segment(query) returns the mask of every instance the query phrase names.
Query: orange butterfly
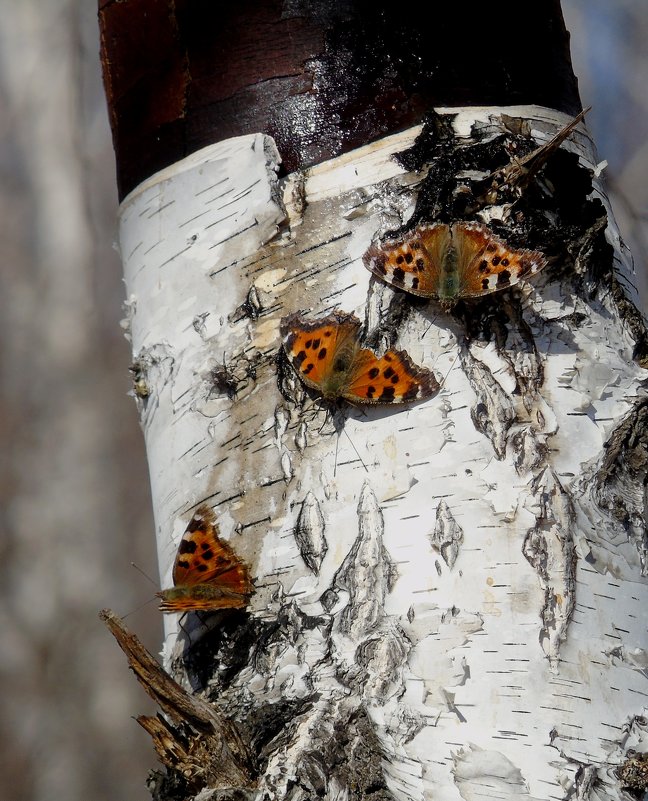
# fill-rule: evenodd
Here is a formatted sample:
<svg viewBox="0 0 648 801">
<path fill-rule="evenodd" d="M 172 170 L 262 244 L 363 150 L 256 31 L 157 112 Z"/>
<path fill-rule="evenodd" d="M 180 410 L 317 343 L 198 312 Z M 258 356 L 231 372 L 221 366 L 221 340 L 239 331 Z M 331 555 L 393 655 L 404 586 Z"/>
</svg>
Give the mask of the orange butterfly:
<svg viewBox="0 0 648 801">
<path fill-rule="evenodd" d="M 311 322 L 296 314 L 283 318 L 281 324 L 283 347 L 288 359 L 306 385 L 320 392 L 325 399 L 331 401 L 341 398 L 355 404 L 392 404 L 412 402 L 426 398 L 438 391 L 439 385 L 432 372 L 414 364 L 406 352 L 389 350 L 382 356 L 376 355 L 372 350 L 362 347 L 360 341 L 361 322 L 355 315 L 336 311 L 326 317 Z"/>
<path fill-rule="evenodd" d="M 475 222 L 458 222 L 451 225 L 443 223 L 423 224 L 416 227 L 403 237 L 372 245 L 363 256 L 364 265 L 380 279 L 411 294 L 438 299 L 443 305 L 450 306 L 462 298 L 474 298 L 504 289 L 541 270 L 546 264 L 546 258 L 541 253 L 533 250 L 512 248 L 486 226 Z"/>
<path fill-rule="evenodd" d="M 162 600 L 159 609 L 166 613 L 212 610 L 244 607 L 254 589 L 246 566 L 227 543 L 219 538 L 217 523 L 210 507 L 202 505 L 197 510 L 189 523 L 180 543 L 173 568 L 174 587 L 157 593 Z"/>
</svg>

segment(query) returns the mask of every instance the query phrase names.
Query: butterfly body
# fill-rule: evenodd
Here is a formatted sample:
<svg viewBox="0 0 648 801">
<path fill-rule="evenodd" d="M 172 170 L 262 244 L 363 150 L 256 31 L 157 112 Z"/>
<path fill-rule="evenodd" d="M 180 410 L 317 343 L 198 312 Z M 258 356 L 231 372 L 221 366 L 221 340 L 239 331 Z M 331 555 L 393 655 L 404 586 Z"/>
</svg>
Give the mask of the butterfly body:
<svg viewBox="0 0 648 801">
<path fill-rule="evenodd" d="M 484 225 L 474 222 L 459 222 L 454 224 L 436 223 L 419 225 L 400 239 L 387 240 L 379 245 L 372 245 L 363 256 L 364 265 L 380 279 L 411 294 L 428 298 L 435 298 L 448 307 L 463 298 L 476 298 L 508 287 L 542 269 L 546 263 L 544 256 L 537 251 L 513 248 Z"/>
<path fill-rule="evenodd" d="M 206 584 L 197 584 L 189 586 L 180 586 L 161 591 L 158 595 L 161 599 L 160 610 L 167 613 L 193 611 L 207 611 L 228 608 L 244 608 L 247 604 L 246 596 L 223 588 Z"/>
<path fill-rule="evenodd" d="M 254 590 L 247 568 L 228 543 L 219 538 L 218 528 L 212 510 L 203 504 L 196 511 L 182 537 L 174 563 L 173 574 L 174 587 L 157 593 L 161 599 L 160 610 L 166 613 L 215 610 L 226 608 L 241 608 L 247 605 L 248 597 Z"/>
<path fill-rule="evenodd" d="M 360 341 L 361 321 L 354 315 L 336 311 L 326 317 L 310 321 L 296 313 L 282 319 L 281 330 L 284 351 L 303 382 L 311 388 L 317 390 L 327 401 L 335 401 L 341 398 L 355 404 L 380 404 L 403 403 L 428 397 L 439 389 L 438 383 L 430 371 L 414 364 L 406 352 L 389 350 L 381 358 L 368 348 L 363 348 Z"/>
</svg>

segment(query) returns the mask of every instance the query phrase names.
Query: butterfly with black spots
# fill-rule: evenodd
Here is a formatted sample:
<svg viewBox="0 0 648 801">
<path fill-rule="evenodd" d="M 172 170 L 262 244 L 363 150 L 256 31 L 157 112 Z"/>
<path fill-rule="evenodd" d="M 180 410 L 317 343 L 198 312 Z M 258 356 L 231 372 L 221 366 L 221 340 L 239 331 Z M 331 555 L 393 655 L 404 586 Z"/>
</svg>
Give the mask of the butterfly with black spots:
<svg viewBox="0 0 648 801">
<path fill-rule="evenodd" d="M 335 401 L 341 398 L 353 404 L 402 404 L 428 398 L 439 390 L 439 384 L 431 371 L 414 363 L 405 351 L 389 350 L 380 356 L 370 349 L 362 346 L 360 339 L 362 322 L 355 316 L 338 310 L 323 318 L 310 321 L 297 313 L 284 318 L 281 323 L 281 333 L 284 350 L 289 361 L 307 387 L 317 390 L 327 401 Z"/>
<path fill-rule="evenodd" d="M 196 511 L 189 523 L 180 542 L 173 569 L 173 588 L 163 590 L 156 594 L 161 598 L 160 611 L 167 613 L 182 613 L 192 611 L 210 611 L 228 608 L 241 608 L 247 605 L 249 596 L 254 590 L 247 567 L 235 553 L 231 546 L 220 538 L 218 527 L 212 509 L 206 505 L 201 505 Z"/>
<path fill-rule="evenodd" d="M 421 224 L 399 239 L 391 239 L 371 246 L 363 256 L 363 263 L 376 276 L 387 283 L 414 295 L 437 299 L 445 306 L 453 306 L 459 299 L 475 298 L 505 289 L 539 272 L 546 264 L 546 258 L 539 251 L 513 248 L 486 226 L 476 222 L 457 222 L 452 224 L 441 223 Z"/>
</svg>

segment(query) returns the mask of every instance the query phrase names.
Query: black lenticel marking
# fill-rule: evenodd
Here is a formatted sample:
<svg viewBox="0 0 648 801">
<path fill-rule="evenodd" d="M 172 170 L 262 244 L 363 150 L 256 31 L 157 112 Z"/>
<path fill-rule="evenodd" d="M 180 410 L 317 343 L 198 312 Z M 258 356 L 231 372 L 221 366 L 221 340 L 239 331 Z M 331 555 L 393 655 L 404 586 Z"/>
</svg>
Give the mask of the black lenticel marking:
<svg viewBox="0 0 648 801">
<path fill-rule="evenodd" d="M 396 261 L 398 264 L 402 264 L 404 260 L 404 259 L 403 255 L 399 255 L 396 259 Z"/>
<path fill-rule="evenodd" d="M 314 365 L 313 363 L 309 363 L 304 369 L 303 371 L 305 375 L 307 375 L 311 372 L 314 367 Z"/>
<path fill-rule="evenodd" d="M 405 272 L 400 268 L 398 267 L 393 270 L 393 283 L 403 284 L 404 282 Z"/>
<path fill-rule="evenodd" d="M 201 572 L 205 572 L 208 570 L 208 566 L 204 564 L 199 564 L 195 566 L 198 571 Z"/>
<path fill-rule="evenodd" d="M 380 396 L 379 395 L 379 400 L 393 400 L 395 396 L 395 386 L 388 386 L 383 389 Z"/>
<path fill-rule="evenodd" d="M 509 260 L 505 257 L 501 259 L 501 264 L 502 266 L 507 267 L 509 266 Z"/>
<path fill-rule="evenodd" d="M 393 384 L 397 384 L 399 382 L 400 378 L 398 374 L 397 373 L 393 373 L 395 374 L 391 377 L 391 381 Z"/>
<path fill-rule="evenodd" d="M 423 271 L 424 269 L 425 264 L 424 259 L 420 258 L 419 257 L 416 261 L 416 265 L 419 271 Z"/>
<path fill-rule="evenodd" d="M 410 251 L 405 254 L 405 260 L 407 264 L 411 264 L 412 260 L 413 262 L 413 257 Z"/>
<path fill-rule="evenodd" d="M 203 560 L 207 562 L 212 560 L 214 555 L 212 550 L 206 550 L 202 555 Z"/>
<path fill-rule="evenodd" d="M 383 371 L 383 376 L 386 378 L 390 378 L 394 373 L 394 369 L 390 366 Z"/>
<path fill-rule="evenodd" d="M 188 569 L 190 568 L 190 564 L 189 562 L 185 560 L 180 560 L 182 561 L 178 561 L 178 567 L 180 567 L 184 569 Z"/>
<path fill-rule="evenodd" d="M 318 355 L 318 359 L 320 360 L 325 358 L 327 354 L 327 349 L 326 347 L 322 347 L 319 352 Z"/>
<path fill-rule="evenodd" d="M 305 348 L 307 349 L 311 348 L 312 343 L 313 341 L 312 339 L 308 339 L 305 344 Z"/>
<path fill-rule="evenodd" d="M 207 542 L 202 542 L 200 545 L 201 548 L 203 552 L 210 550 L 211 547 L 209 543 Z"/>
<path fill-rule="evenodd" d="M 482 289 L 487 290 L 489 289 L 489 280 L 485 278 L 485 279 L 482 280 Z"/>
<path fill-rule="evenodd" d="M 393 360 L 392 354 L 386 353 L 383 358 L 385 361 L 390 362 Z"/>
<path fill-rule="evenodd" d="M 500 262 L 500 257 L 496 256 L 494 256 L 491 261 L 491 263 L 495 266 L 497 266 Z"/>
<path fill-rule="evenodd" d="M 497 279 L 497 286 L 505 285 L 510 283 L 511 273 L 507 270 L 503 270 L 498 274 Z"/>
<path fill-rule="evenodd" d="M 412 281 L 412 289 L 416 290 L 419 286 L 419 279 L 418 277 L 414 277 Z"/>
<path fill-rule="evenodd" d="M 376 390 L 374 386 L 370 384 L 367 389 L 367 396 L 370 400 L 374 397 Z"/>
<path fill-rule="evenodd" d="M 180 544 L 179 549 L 179 554 L 185 554 L 189 553 L 194 554 L 197 548 L 197 543 L 193 540 L 189 540 L 183 539 Z"/>
<path fill-rule="evenodd" d="M 305 350 L 301 350 L 294 358 L 294 361 L 297 368 L 300 368 L 304 360 L 306 359 L 307 355 Z"/>
<path fill-rule="evenodd" d="M 486 260 L 482 260 L 480 263 L 478 268 L 479 272 L 486 273 L 484 272 L 489 272 L 489 268 L 488 264 Z"/>
<path fill-rule="evenodd" d="M 327 330 L 324 332 L 324 336 L 328 338 L 332 335 L 332 331 L 331 330 Z"/>
<path fill-rule="evenodd" d="M 375 379 L 379 374 L 379 368 L 375 367 L 372 367 L 368 372 L 369 378 L 371 379 Z"/>
<path fill-rule="evenodd" d="M 312 348 L 313 350 L 317 350 L 320 346 L 321 342 L 320 338 L 316 338 L 318 339 L 313 340 Z"/>
</svg>

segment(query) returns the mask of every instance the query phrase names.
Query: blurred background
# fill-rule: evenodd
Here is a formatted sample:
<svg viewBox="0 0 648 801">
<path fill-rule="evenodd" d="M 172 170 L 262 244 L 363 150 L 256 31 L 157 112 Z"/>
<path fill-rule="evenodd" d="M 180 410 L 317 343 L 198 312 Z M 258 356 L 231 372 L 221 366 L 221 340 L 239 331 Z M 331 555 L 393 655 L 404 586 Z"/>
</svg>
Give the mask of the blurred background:
<svg viewBox="0 0 648 801">
<path fill-rule="evenodd" d="M 89 0 L 0 0 L 0 333 L 3 345 L 0 363 L 0 634 L 0 799 L 15 801 L 147 801 L 146 773 L 157 764 L 149 739 L 131 717 L 153 709 L 127 668 L 122 653 L 96 617 L 105 605 L 124 615 L 152 598 L 155 588 L 130 566 L 134 561 L 157 582 L 147 467 L 134 401 L 130 397 L 129 348 L 120 327 L 124 296 L 119 259 L 115 249 L 117 204 L 114 159 L 100 74 L 96 2 Z M 562 0 L 583 102 L 594 107 L 586 119 L 602 159 L 609 161 L 608 184 L 622 233 L 634 254 L 638 276 L 645 295 L 648 194 L 648 2 L 638 0 Z M 149 603 L 126 621 L 154 654 L 160 649 L 161 621 L 155 603 Z"/>
</svg>

